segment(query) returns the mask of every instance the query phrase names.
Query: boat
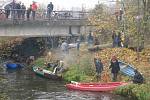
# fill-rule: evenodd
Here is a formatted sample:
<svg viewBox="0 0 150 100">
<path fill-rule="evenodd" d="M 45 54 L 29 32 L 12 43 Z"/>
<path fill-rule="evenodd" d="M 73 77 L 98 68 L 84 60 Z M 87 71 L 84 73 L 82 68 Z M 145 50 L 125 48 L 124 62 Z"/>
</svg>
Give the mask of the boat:
<svg viewBox="0 0 150 100">
<path fill-rule="evenodd" d="M 55 73 L 49 70 L 47 70 L 43 68 L 35 66 L 32 67 L 34 72 L 38 75 L 43 77 L 55 80 L 61 80 L 62 78 L 62 76 L 60 75 L 55 74 Z"/>
<path fill-rule="evenodd" d="M 22 68 L 24 66 L 22 64 L 18 63 L 17 63 L 7 62 L 9 63 L 5 63 L 4 66 L 8 69 L 15 69 Z"/>
<path fill-rule="evenodd" d="M 135 73 L 134 71 L 137 69 L 133 68 L 135 67 L 122 61 L 119 61 L 120 71 L 121 73 L 125 75 L 130 77 L 134 77 Z"/>
<path fill-rule="evenodd" d="M 68 44 L 69 46 L 69 48 L 76 48 L 77 47 L 77 43 L 72 43 Z"/>
<path fill-rule="evenodd" d="M 118 87 L 123 86 L 128 84 L 129 83 L 121 82 L 115 82 L 101 83 L 82 83 L 76 82 L 72 82 L 68 84 L 66 84 L 66 88 L 70 90 L 76 90 L 85 91 L 100 92 L 112 91 L 116 89 Z"/>
</svg>

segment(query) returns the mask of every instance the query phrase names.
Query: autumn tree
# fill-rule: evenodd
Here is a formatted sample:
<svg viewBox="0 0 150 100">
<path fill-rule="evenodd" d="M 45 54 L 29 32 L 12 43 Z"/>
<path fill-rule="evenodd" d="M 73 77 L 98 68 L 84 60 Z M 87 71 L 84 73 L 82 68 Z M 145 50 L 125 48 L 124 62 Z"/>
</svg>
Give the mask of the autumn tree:
<svg viewBox="0 0 150 100">
<path fill-rule="evenodd" d="M 94 29 L 99 30 L 100 30 L 104 28 L 106 30 L 113 30 L 117 28 L 117 25 L 115 17 L 113 14 L 115 13 L 111 12 L 110 13 L 110 8 L 107 6 L 103 4 L 97 4 L 93 10 L 91 11 L 92 13 L 89 18 L 89 20 L 90 24 L 94 25 L 96 28 Z"/>
<path fill-rule="evenodd" d="M 132 45 L 137 47 L 138 46 L 144 46 L 144 38 L 149 37 L 149 34 L 148 34 L 150 30 L 149 26 L 150 24 L 150 4 L 150 0 L 120 0 L 118 1 L 119 5 L 119 8 L 123 9 L 123 13 L 122 17 L 124 18 L 118 22 L 117 22 L 115 13 L 115 9 L 106 5 L 102 4 L 98 4 L 94 7 L 96 8 L 92 10 L 92 13 L 89 19 L 90 24 L 95 25 L 95 30 L 102 30 L 100 29 L 109 30 L 119 30 L 119 31 L 123 30 L 125 33 L 125 35 L 129 35 Z M 98 31 L 97 33 L 99 34 L 100 32 Z M 114 6 L 116 6 L 115 4 Z"/>
</svg>

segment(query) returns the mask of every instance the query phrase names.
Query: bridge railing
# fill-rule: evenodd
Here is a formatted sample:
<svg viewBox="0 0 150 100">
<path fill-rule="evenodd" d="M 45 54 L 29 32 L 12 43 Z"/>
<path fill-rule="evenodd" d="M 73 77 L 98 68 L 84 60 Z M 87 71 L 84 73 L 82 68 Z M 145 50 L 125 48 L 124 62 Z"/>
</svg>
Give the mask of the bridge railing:
<svg viewBox="0 0 150 100">
<path fill-rule="evenodd" d="M 8 10 L 4 9 L 0 9 L 0 21 L 3 20 L 63 20 L 61 19 L 66 20 L 70 20 L 68 19 L 74 20 L 78 20 L 87 19 L 89 14 L 89 12 L 79 11 L 52 11 L 50 15 L 48 14 L 46 10 L 38 11 L 40 10 L 36 11 L 35 16 L 36 17 L 33 17 L 33 13 L 32 11 L 30 12 L 26 11 L 28 10 L 18 9 L 14 9 Z"/>
</svg>

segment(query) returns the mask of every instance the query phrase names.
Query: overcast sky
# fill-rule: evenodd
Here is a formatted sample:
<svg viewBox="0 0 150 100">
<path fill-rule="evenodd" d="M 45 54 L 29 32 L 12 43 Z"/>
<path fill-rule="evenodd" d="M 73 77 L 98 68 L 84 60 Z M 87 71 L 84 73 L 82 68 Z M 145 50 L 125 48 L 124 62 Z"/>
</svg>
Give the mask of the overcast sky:
<svg viewBox="0 0 150 100">
<path fill-rule="evenodd" d="M 93 8 L 96 3 L 98 3 L 98 0 L 34 0 L 35 1 L 39 4 L 43 4 L 47 5 L 49 2 L 53 2 L 54 6 L 55 11 L 56 10 L 61 9 L 71 9 L 73 7 L 83 8 L 81 7 L 83 6 L 87 8 Z M 32 3 L 33 0 L 19 0 L 22 2 L 23 2 L 28 5 Z"/>
<path fill-rule="evenodd" d="M 36 1 L 39 6 L 40 4 L 43 5 L 47 6 L 48 3 L 51 2 L 54 4 L 54 10 L 64 10 L 69 9 L 67 10 L 74 8 L 82 8 L 83 7 L 87 9 L 93 8 L 96 6 L 94 5 L 99 3 L 97 2 L 101 2 L 109 4 L 110 2 L 107 1 L 113 1 L 111 0 L 14 0 L 18 2 L 20 1 L 26 5 L 28 7 L 31 3 L 32 5 L 32 1 Z M 0 0 L 1 1 L 14 1 L 12 0 Z"/>
</svg>

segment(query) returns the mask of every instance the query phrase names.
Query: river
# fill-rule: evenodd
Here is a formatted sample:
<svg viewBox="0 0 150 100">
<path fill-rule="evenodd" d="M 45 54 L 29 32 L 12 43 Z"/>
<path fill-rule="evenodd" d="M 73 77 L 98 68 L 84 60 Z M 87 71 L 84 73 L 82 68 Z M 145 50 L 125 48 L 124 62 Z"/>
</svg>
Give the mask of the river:
<svg viewBox="0 0 150 100">
<path fill-rule="evenodd" d="M 5 77 L 7 80 L 0 83 L 0 89 L 1 93 L 3 93 L 7 94 L 8 98 L 11 100 L 129 100 L 124 98 L 110 93 L 94 92 L 90 92 L 74 91 L 70 91 L 65 88 L 65 82 L 61 81 L 54 81 L 44 78 L 37 76 L 33 73 L 31 68 L 27 68 L 27 67 L 17 70 L 6 70 L 5 68 L 3 72 L 0 72 L 0 76 Z"/>
</svg>

